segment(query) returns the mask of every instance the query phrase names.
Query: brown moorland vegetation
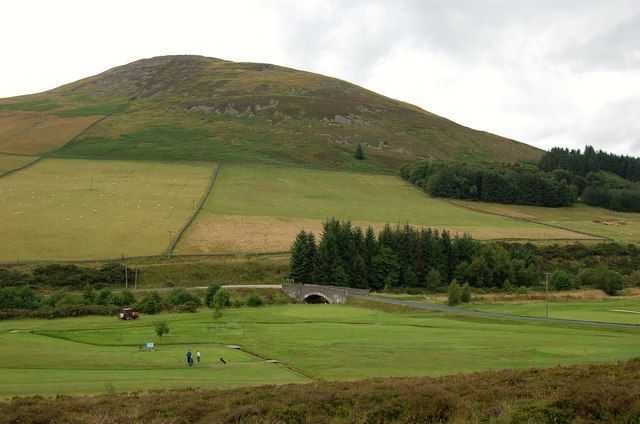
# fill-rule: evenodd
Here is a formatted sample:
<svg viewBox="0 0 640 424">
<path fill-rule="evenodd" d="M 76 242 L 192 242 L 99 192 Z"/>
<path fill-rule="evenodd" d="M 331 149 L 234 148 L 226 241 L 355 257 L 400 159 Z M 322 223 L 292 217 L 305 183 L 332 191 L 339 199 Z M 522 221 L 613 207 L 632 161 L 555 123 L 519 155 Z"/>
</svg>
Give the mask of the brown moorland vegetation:
<svg viewBox="0 0 640 424">
<path fill-rule="evenodd" d="M 627 362 L 607 365 L 587 365 L 547 369 L 507 370 L 434 378 L 386 379 L 339 383 L 317 383 L 304 385 L 270 386 L 222 391 L 192 390 L 106 395 L 94 397 L 18 398 L 0 404 L 0 423 L 229 423 L 480 423 L 640 423 L 640 359 Z"/>
<path fill-rule="evenodd" d="M 0 110 L 0 152 L 17 154 L 34 155 L 41 154 L 60 147 L 87 128 L 99 118 L 99 116 L 69 117 L 62 117 L 50 114 L 31 112 L 4 112 Z"/>
<path fill-rule="evenodd" d="M 506 138 L 465 127 L 412 105 L 385 97 L 350 83 L 321 75 L 269 64 L 233 62 L 198 56 L 165 56 L 139 60 L 40 94 L 0 100 L 0 111 L 67 120 L 89 119 L 93 116 L 107 117 L 57 154 L 68 157 L 151 160 L 208 160 L 222 162 L 266 163 L 378 172 L 393 172 L 405 163 L 421 157 L 516 161 L 540 159 L 542 150 Z M 361 162 L 352 156 L 358 143 L 366 147 L 368 160 Z"/>
</svg>

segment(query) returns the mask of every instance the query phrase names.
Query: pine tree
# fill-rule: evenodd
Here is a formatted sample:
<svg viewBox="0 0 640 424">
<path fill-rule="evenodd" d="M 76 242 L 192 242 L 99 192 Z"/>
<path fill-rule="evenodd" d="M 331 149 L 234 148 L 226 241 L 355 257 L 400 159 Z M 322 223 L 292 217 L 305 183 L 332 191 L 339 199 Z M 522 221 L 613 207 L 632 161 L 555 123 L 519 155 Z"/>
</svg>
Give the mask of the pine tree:
<svg viewBox="0 0 640 424">
<path fill-rule="evenodd" d="M 334 283 L 336 279 L 336 269 L 341 263 L 339 248 L 337 239 L 340 226 L 340 223 L 334 219 L 332 219 L 324 223 L 323 230 L 317 253 L 316 281 L 320 283 Z"/>
<path fill-rule="evenodd" d="M 377 255 L 378 251 L 378 243 L 373 229 L 370 225 L 367 229 L 364 242 L 364 254 L 363 258 L 367 269 L 368 286 L 370 287 L 374 284 L 373 280 L 374 276 L 373 263 L 373 258 Z"/>
<path fill-rule="evenodd" d="M 290 263 L 290 278 L 294 280 L 295 283 L 304 283 L 307 276 L 305 268 L 307 260 L 306 255 L 307 257 L 308 246 L 307 248 L 308 240 L 307 235 L 302 229 L 298 234 L 293 244 L 291 252 Z"/>
<path fill-rule="evenodd" d="M 311 283 L 315 280 L 315 276 L 317 271 L 317 248 L 314 234 L 310 231 L 307 235 L 303 265 L 304 273 L 304 282 Z"/>
<path fill-rule="evenodd" d="M 429 290 L 435 290 L 439 288 L 442 283 L 441 275 L 439 271 L 437 269 L 433 268 L 428 272 L 426 279 L 426 285 Z"/>
<path fill-rule="evenodd" d="M 357 254 L 354 260 L 353 265 L 353 273 L 350 286 L 357 288 L 368 288 L 368 271 L 364 260 L 360 254 Z"/>
<path fill-rule="evenodd" d="M 382 247 L 373 259 L 371 282 L 372 280 L 371 288 L 377 289 L 381 289 L 387 286 L 390 287 L 397 287 L 399 280 L 399 272 L 400 268 L 397 256 L 392 250 L 386 247 Z"/>
<path fill-rule="evenodd" d="M 416 274 L 411 267 L 406 267 L 405 272 L 403 273 L 404 285 L 407 287 L 417 287 L 418 285 L 418 280 Z"/>
<path fill-rule="evenodd" d="M 366 156 L 364 150 L 361 143 L 360 142 L 357 146 L 354 156 L 356 160 L 362 160 L 366 159 Z"/>
<path fill-rule="evenodd" d="M 335 280 L 330 283 L 343 287 L 348 287 L 349 285 L 350 280 L 349 276 L 342 265 L 340 265 L 336 268 L 335 273 Z"/>
</svg>

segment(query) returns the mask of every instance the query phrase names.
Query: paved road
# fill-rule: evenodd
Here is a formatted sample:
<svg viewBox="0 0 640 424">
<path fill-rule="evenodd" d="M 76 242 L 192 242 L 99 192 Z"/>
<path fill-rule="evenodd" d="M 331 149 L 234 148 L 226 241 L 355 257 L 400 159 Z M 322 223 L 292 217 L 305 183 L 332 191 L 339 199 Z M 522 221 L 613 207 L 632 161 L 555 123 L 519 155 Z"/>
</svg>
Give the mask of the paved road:
<svg viewBox="0 0 640 424">
<path fill-rule="evenodd" d="M 640 325 L 636 324 L 612 323 L 593 321 L 563 319 L 523 316 L 504 313 L 483 311 L 454 307 L 444 305 L 420 302 L 400 300 L 386 297 L 371 295 L 366 296 L 353 296 L 354 298 L 371 301 L 395 305 L 407 306 L 413 308 L 446 313 L 465 316 L 506 320 L 536 322 L 540 322 L 565 325 L 575 325 L 602 328 L 615 328 L 640 329 Z"/>
</svg>

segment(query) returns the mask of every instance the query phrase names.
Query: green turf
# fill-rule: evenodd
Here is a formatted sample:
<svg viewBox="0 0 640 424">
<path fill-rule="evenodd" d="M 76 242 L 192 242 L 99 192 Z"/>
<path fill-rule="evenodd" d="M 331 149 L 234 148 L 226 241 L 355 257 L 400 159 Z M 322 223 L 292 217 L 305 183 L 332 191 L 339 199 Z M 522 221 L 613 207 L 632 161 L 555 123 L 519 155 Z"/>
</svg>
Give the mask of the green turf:
<svg viewBox="0 0 640 424">
<path fill-rule="evenodd" d="M 351 306 L 323 305 L 288 305 L 226 310 L 222 318 L 214 321 L 211 312 L 143 317 L 137 322 L 121 322 L 109 317 L 89 317 L 50 321 L 32 320 L 0 322 L 0 395 L 39 393 L 85 393 L 165 387 L 203 386 L 221 387 L 306 381 L 301 375 L 289 368 L 318 379 L 343 380 L 373 377 L 439 375 L 499 368 L 542 367 L 566 364 L 620 360 L 637 356 L 637 331 L 550 326 L 539 324 L 497 322 L 488 320 L 454 319 L 427 312 L 391 313 Z M 206 362 L 198 370 L 187 369 L 183 363 L 184 352 L 189 348 L 202 350 Z M 157 319 L 168 319 L 172 332 L 160 340 L 154 336 L 151 323 Z M 226 344 L 237 344 L 261 357 L 280 360 L 282 365 L 267 363 L 247 354 L 227 348 Z M 139 352 L 137 346 L 152 339 L 160 343 L 157 352 Z M 224 356 L 230 363 L 225 367 L 215 362 L 218 356 Z"/>
<path fill-rule="evenodd" d="M 549 302 L 549 317 L 554 318 L 622 323 L 640 324 L 640 299 L 613 299 L 611 300 L 581 301 L 561 302 Z M 507 313 L 526 316 L 542 317 L 546 316 L 546 303 L 538 301 L 519 303 L 505 303 L 471 304 L 465 307 L 473 309 Z"/>
</svg>

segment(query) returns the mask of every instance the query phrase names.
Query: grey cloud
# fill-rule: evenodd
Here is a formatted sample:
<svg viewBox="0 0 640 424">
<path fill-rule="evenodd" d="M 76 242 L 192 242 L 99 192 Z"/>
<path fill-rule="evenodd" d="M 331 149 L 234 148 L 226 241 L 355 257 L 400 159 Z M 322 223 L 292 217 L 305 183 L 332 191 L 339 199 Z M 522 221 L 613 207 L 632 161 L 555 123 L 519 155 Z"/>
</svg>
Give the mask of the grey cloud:
<svg viewBox="0 0 640 424">
<path fill-rule="evenodd" d="M 636 11 L 636 14 L 631 16 L 622 23 L 611 28 L 603 33 L 584 43 L 571 46 L 563 52 L 563 56 L 572 59 L 578 70 L 585 71 L 592 69 L 602 69 L 623 70 L 636 69 L 640 68 L 640 12 Z"/>
<path fill-rule="evenodd" d="M 481 67 L 487 67 L 504 77 L 495 87 L 495 99 L 478 99 L 472 90 L 459 102 L 474 103 L 480 108 L 490 101 L 496 111 L 507 111 L 504 116 L 495 115 L 491 121 L 481 123 L 483 130 L 499 132 L 501 120 L 533 115 L 539 122 L 538 128 L 527 125 L 511 136 L 539 145 L 570 140 L 576 146 L 591 143 L 603 148 L 618 150 L 633 148 L 640 154 L 640 145 L 634 143 L 640 130 L 631 117 L 638 106 L 634 101 L 613 104 L 600 93 L 594 93 L 593 102 L 601 102 L 601 113 L 588 117 L 572 96 L 584 87 L 571 87 L 578 74 L 618 69 L 640 73 L 640 3 L 633 0 L 563 0 L 520 1 L 510 0 L 458 0 L 454 2 L 433 0 L 353 0 L 348 2 L 322 2 L 319 10 L 307 9 L 303 12 L 293 5 L 281 15 L 286 27 L 284 39 L 291 61 L 306 68 L 328 73 L 365 85 L 378 64 L 386 60 L 403 60 L 402 53 L 408 49 L 427 55 L 440 55 L 458 71 L 462 69 L 472 73 Z M 338 69 L 321 68 L 328 58 L 330 63 L 337 63 Z M 450 118 L 465 123 L 465 117 L 454 113 Z M 437 109 L 438 99 L 429 97 L 428 102 Z M 424 78 L 430 78 L 431 69 L 424 69 Z M 478 80 L 476 84 L 481 87 L 486 81 Z M 419 106 L 428 107 L 426 98 Z M 640 95 L 640 88 L 633 95 Z"/>
</svg>

